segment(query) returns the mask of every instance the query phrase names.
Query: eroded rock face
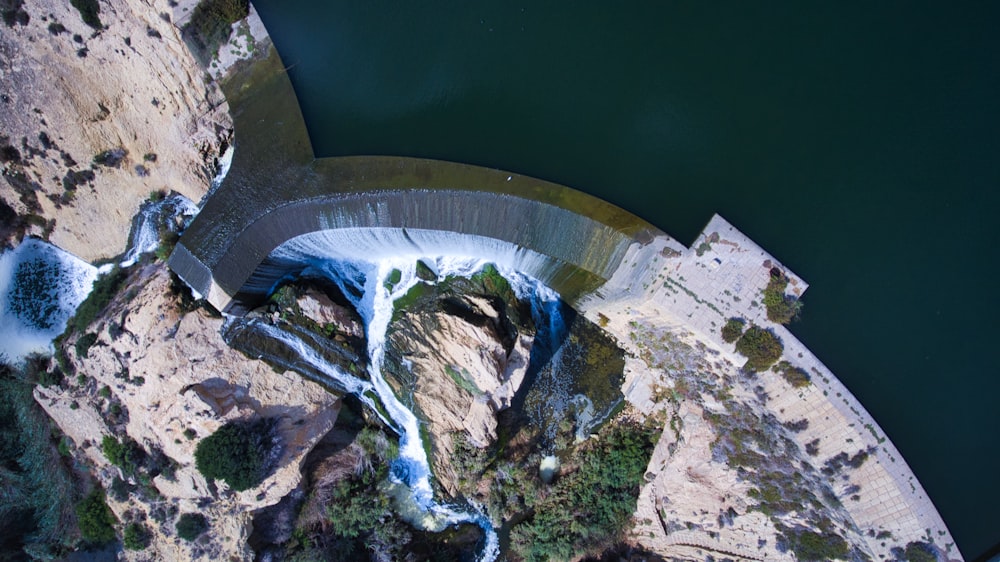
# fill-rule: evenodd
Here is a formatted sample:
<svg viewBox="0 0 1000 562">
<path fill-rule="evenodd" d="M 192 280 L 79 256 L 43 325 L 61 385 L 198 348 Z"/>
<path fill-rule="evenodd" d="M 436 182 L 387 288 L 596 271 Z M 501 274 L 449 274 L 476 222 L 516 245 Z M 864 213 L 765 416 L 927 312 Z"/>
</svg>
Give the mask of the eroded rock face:
<svg viewBox="0 0 1000 562">
<path fill-rule="evenodd" d="M 35 398 L 96 468 L 95 472 L 107 489 L 118 472 L 99 449 L 103 435 L 129 436 L 149 452 L 159 448 L 177 468 L 172 479 L 160 474 L 152 481 L 163 501 L 147 502 L 133 494 L 126 502 L 108 500 L 120 521 L 131 509 L 143 513 L 154 536 L 150 548 L 137 555 L 161 560 L 254 558 L 247 544 L 252 511 L 276 503 L 299 485 L 301 465 L 307 453 L 331 429 L 339 411 L 339 399 L 293 372 L 276 372 L 261 361 L 252 360 L 226 346 L 219 333 L 223 320 L 202 310 L 181 313 L 171 292 L 169 273 L 158 263 L 133 273 L 130 286 L 115 298 L 107 313 L 90 327 L 98 336 L 84 358 L 75 356 L 72 337 L 66 347 L 80 377 L 67 380 L 62 387 L 38 388 Z M 199 440 L 213 433 L 228 420 L 276 417 L 279 451 L 275 469 L 258 487 L 239 493 L 227 490 L 223 482 L 207 483 L 194 467 L 194 451 Z M 151 514 L 165 502 L 180 513 L 199 512 L 208 518 L 211 530 L 194 544 L 177 539 L 173 516 L 160 523 Z M 111 414 L 115 402 L 120 405 L 123 414 Z"/>
<path fill-rule="evenodd" d="M 0 24 L 0 151 L 3 179 L 0 183 L 0 214 L 4 219 L 3 241 L 29 233 L 49 233 L 49 241 L 87 261 L 116 256 L 126 245 L 131 219 L 151 191 L 176 191 L 197 202 L 207 191 L 217 158 L 231 140 L 232 122 L 222 93 L 192 58 L 171 20 L 170 7 L 137 0 L 108 0 L 100 2 L 100 31 L 88 26 L 68 1 L 40 0 L 23 4 L 24 23 Z"/>
<path fill-rule="evenodd" d="M 485 447 L 496 440 L 497 413 L 509 406 L 525 377 L 534 340 L 533 332 L 525 326 L 515 326 L 508 313 L 508 303 L 499 298 L 472 293 L 432 300 L 403 313 L 392 326 L 389 339 L 387 370 L 400 395 L 411 396 L 419 416 L 427 422 L 433 448 L 432 460 L 437 480 L 451 495 L 456 492 L 454 471 L 450 462 L 454 449 L 450 433 L 465 430 L 474 446 Z"/>
</svg>

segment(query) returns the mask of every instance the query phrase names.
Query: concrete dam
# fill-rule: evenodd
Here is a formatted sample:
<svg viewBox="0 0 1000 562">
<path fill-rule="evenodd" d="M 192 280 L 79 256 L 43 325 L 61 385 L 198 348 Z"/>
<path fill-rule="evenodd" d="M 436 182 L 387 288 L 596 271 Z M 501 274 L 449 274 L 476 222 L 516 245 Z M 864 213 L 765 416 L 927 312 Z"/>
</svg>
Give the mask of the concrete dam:
<svg viewBox="0 0 1000 562">
<path fill-rule="evenodd" d="M 169 267 L 220 311 L 238 315 L 262 301 L 281 280 L 299 275 L 313 260 L 372 261 L 391 256 L 419 258 L 445 255 L 479 257 L 532 276 L 555 290 L 580 313 L 603 328 L 637 356 L 644 341 L 636 341 L 638 328 L 690 337 L 706 355 L 737 366 L 743 361 L 722 338 L 720 328 L 734 316 L 771 330 L 785 344 L 782 358 L 809 375 L 812 384 L 803 389 L 790 388 L 776 372 L 760 372 L 758 386 L 774 416 L 784 424 L 806 420 L 807 429 L 793 435 L 796 445 L 807 451 L 823 440 L 816 466 L 862 449 L 871 457 L 861 468 L 842 475 L 831 492 L 847 514 L 852 536 L 874 557 L 887 558 L 909 541 L 933 540 L 944 559 L 962 559 L 946 525 L 905 461 L 876 422 L 835 375 L 782 325 L 772 323 L 758 302 L 775 268 L 789 279 L 789 291 L 800 297 L 808 284 L 722 218 L 714 216 L 689 248 L 636 216 L 599 199 L 562 186 L 498 170 L 448 162 L 389 156 L 315 158 L 292 85 L 274 48 L 269 55 L 237 69 L 222 84 L 234 118 L 236 142 L 231 171 L 207 199 L 168 260 Z M 700 531 L 680 531 L 658 522 L 673 491 L 659 475 L 643 489 L 636 517 L 651 522 L 637 540 L 655 550 L 670 551 L 678 545 L 705 553 L 735 553 L 747 559 L 760 559 L 759 532 L 770 524 L 764 520 L 743 528 L 714 528 L 714 514 L 696 522 Z M 629 375 L 622 390 L 628 402 L 647 416 L 655 411 L 672 375 L 642 366 Z M 684 422 L 693 426 L 704 422 L 703 416 L 689 413 Z M 665 467 L 670 455 L 654 455 L 654 464 Z M 792 559 L 773 550 L 771 559 Z"/>
<path fill-rule="evenodd" d="M 289 256 L 301 263 L 322 238 L 324 248 L 336 248 L 338 258 L 353 259 L 386 255 L 456 255 L 483 256 L 545 282 L 571 302 L 609 280 L 630 245 L 663 234 L 634 215 L 601 200 L 563 186 L 507 172 L 462 164 L 402 157 L 354 157 L 314 159 L 292 86 L 276 54 L 237 74 L 224 85 L 235 118 L 236 144 L 231 170 L 182 237 L 169 262 L 170 267 L 220 311 L 232 311 L 235 302 L 252 302 L 265 296 L 286 273 Z"/>
</svg>

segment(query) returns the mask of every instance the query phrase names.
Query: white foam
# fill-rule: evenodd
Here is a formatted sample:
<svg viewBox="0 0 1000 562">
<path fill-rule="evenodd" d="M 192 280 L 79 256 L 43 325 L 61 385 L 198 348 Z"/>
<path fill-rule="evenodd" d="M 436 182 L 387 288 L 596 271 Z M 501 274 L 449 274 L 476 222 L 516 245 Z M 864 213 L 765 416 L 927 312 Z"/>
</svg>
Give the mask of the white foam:
<svg viewBox="0 0 1000 562">
<path fill-rule="evenodd" d="M 52 353 L 52 340 L 64 331 L 68 320 L 89 293 L 98 274 L 97 268 L 54 246 L 38 239 L 30 238 L 24 240 L 16 249 L 0 254 L 0 355 L 15 363 L 32 353 Z"/>
</svg>

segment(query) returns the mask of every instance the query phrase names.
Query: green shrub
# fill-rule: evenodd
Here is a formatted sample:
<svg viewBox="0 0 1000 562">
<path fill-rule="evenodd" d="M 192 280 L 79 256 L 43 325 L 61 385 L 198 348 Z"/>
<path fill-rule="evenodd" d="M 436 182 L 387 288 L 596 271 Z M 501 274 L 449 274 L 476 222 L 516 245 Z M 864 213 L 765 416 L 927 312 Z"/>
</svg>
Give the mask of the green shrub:
<svg viewBox="0 0 1000 562">
<path fill-rule="evenodd" d="M 193 541 L 208 529 L 208 523 L 206 519 L 203 515 L 195 513 L 185 513 L 180 516 L 176 523 L 177 534 L 181 538 L 187 541 Z"/>
<path fill-rule="evenodd" d="M 74 315 L 67 324 L 66 333 L 84 333 L 100 313 L 108 305 L 127 277 L 126 271 L 116 267 L 110 272 L 98 277 L 86 299 L 81 303 Z"/>
<path fill-rule="evenodd" d="M 78 358 L 83 358 L 88 357 L 89 349 L 96 343 L 98 336 L 96 333 L 88 332 L 80 336 L 75 343 L 75 350 Z"/>
<path fill-rule="evenodd" d="M 123 547 L 129 550 L 142 550 L 148 547 L 150 542 L 150 535 L 149 531 L 145 525 L 140 523 L 131 523 L 124 528 L 123 535 Z"/>
<path fill-rule="evenodd" d="M 364 471 L 361 475 L 341 480 L 332 491 L 330 503 L 326 506 L 326 516 L 336 534 L 348 538 L 356 538 L 377 528 L 389 511 L 389 498 L 383 494 L 373 493 L 377 485 L 387 475 L 383 467 L 377 472 Z"/>
<path fill-rule="evenodd" d="M 0 559 L 18 560 L 43 558 L 46 552 L 52 555 L 71 547 L 76 538 L 74 512 L 76 496 L 73 477 L 51 437 L 51 421 L 32 396 L 33 387 L 27 375 L 0 362 L 0 468 L 0 496 Z"/>
<path fill-rule="evenodd" d="M 761 371 L 767 369 L 779 359 L 783 351 L 783 346 L 780 339 L 771 331 L 752 324 L 736 343 L 736 351 L 748 358 L 745 367 L 752 371 Z"/>
<path fill-rule="evenodd" d="M 621 423 L 604 428 L 597 439 L 582 446 L 571 461 L 579 468 L 556 481 L 546 496 L 535 503 L 533 517 L 513 527 L 511 535 L 511 547 L 527 560 L 568 559 L 587 552 L 600 552 L 618 540 L 629 526 L 635 509 L 639 488 L 656 440 L 655 432 L 635 424 Z"/>
<path fill-rule="evenodd" d="M 133 475 L 141 465 L 144 459 L 145 454 L 142 448 L 135 441 L 128 437 L 121 441 L 110 435 L 105 435 L 102 440 L 101 448 L 104 455 L 109 461 L 113 465 L 121 468 L 126 475 Z"/>
<path fill-rule="evenodd" d="M 732 343 L 738 340 L 742 334 L 744 329 L 745 321 L 740 318 L 730 318 L 722 328 L 721 333 L 723 340 L 727 343 Z"/>
<path fill-rule="evenodd" d="M 904 558 L 909 562 L 936 562 L 937 558 L 931 546 L 926 543 L 920 542 L 911 542 L 907 544 L 904 553 Z"/>
<path fill-rule="evenodd" d="M 767 312 L 768 319 L 775 323 L 787 324 L 798 317 L 802 307 L 801 302 L 794 296 L 785 294 L 785 290 L 788 284 L 788 279 L 779 269 L 775 268 L 771 270 L 770 281 L 764 291 L 764 302 Z"/>
<path fill-rule="evenodd" d="M 84 23 L 96 30 L 102 29 L 102 24 L 98 16 L 100 9 L 98 0 L 70 0 L 70 4 L 79 11 Z"/>
<path fill-rule="evenodd" d="M 181 236 L 176 232 L 172 231 L 168 229 L 164 229 L 160 234 L 158 246 L 154 252 L 156 259 L 165 262 L 173 251 Z"/>
<path fill-rule="evenodd" d="M 803 369 L 792 365 L 786 361 L 781 361 L 771 369 L 774 371 L 780 373 L 787 382 L 795 388 L 803 388 L 811 385 L 811 378 L 807 372 Z"/>
<path fill-rule="evenodd" d="M 182 28 L 182 36 L 199 63 L 207 67 L 216 54 L 219 48 L 228 41 L 232 30 L 232 24 L 246 17 L 249 10 L 249 0 L 203 0 L 195 8 L 188 23 Z"/>
<path fill-rule="evenodd" d="M 274 419 L 261 419 L 249 422 L 229 422 L 214 433 L 199 442 L 195 452 L 196 467 L 205 478 L 223 480 L 232 490 L 241 491 L 252 488 L 259 484 L 267 474 L 269 456 L 272 450 L 272 434 Z"/>
<path fill-rule="evenodd" d="M 80 532 L 84 539 L 95 544 L 107 544 L 115 539 L 114 525 L 116 521 L 110 509 L 106 504 L 104 493 L 101 489 L 97 488 L 77 504 L 76 511 Z"/>
<path fill-rule="evenodd" d="M 843 560 L 848 558 L 849 552 L 849 547 L 846 541 L 840 536 L 832 533 L 822 534 L 803 529 L 790 530 L 786 528 L 779 527 L 790 548 L 795 554 L 798 560 L 807 561 L 827 561 L 836 559 Z"/>
</svg>

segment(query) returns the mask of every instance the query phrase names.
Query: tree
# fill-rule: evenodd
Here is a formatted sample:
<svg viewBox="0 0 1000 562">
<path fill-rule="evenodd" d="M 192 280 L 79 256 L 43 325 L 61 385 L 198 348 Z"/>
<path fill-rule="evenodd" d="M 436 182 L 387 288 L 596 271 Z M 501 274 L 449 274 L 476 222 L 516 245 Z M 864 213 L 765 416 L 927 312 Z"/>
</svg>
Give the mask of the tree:
<svg viewBox="0 0 1000 562">
<path fill-rule="evenodd" d="M 272 434 L 274 419 L 259 419 L 250 422 L 242 421 L 230 422 L 223 426 L 212 435 L 198 443 L 195 453 L 196 467 L 205 478 L 224 480 L 231 489 L 238 491 L 250 489 L 258 485 L 266 475 L 269 465 L 268 460 L 273 449 Z"/>
<path fill-rule="evenodd" d="M 798 317 L 802 307 L 801 302 L 794 296 L 785 294 L 785 290 L 788 284 L 788 278 L 777 268 L 773 268 L 770 273 L 771 277 L 767 286 L 764 291 L 764 303 L 767 310 L 768 319 L 775 323 L 787 324 Z"/>
<path fill-rule="evenodd" d="M 112 465 L 120 467 L 125 475 L 133 475 L 143 462 L 145 457 L 145 453 L 141 447 L 133 440 L 126 436 L 124 440 L 120 441 L 112 435 L 105 435 L 102 440 L 101 448 L 104 455 Z"/>
<path fill-rule="evenodd" d="M 81 501 L 76 507 L 79 528 L 84 539 L 97 544 L 103 544 L 113 541 L 115 537 L 114 525 L 116 520 L 106 503 L 103 490 L 97 488 Z"/>
<path fill-rule="evenodd" d="M 123 546 L 129 550 L 143 550 L 149 546 L 150 538 L 149 530 L 143 524 L 135 522 L 126 526 L 123 532 Z"/>
<path fill-rule="evenodd" d="M 195 513 L 185 513 L 178 518 L 176 525 L 177 535 L 181 538 L 187 541 L 193 541 L 208 529 L 208 523 L 206 519 L 203 515 Z"/>
<path fill-rule="evenodd" d="M 729 319 L 721 331 L 723 340 L 727 343 L 733 343 L 739 339 L 743 332 L 745 322 L 743 319 L 734 317 Z"/>
<path fill-rule="evenodd" d="M 748 358 L 745 367 L 752 371 L 761 371 L 767 369 L 779 359 L 783 351 L 782 341 L 771 331 L 752 324 L 736 343 L 736 351 Z"/>
</svg>

